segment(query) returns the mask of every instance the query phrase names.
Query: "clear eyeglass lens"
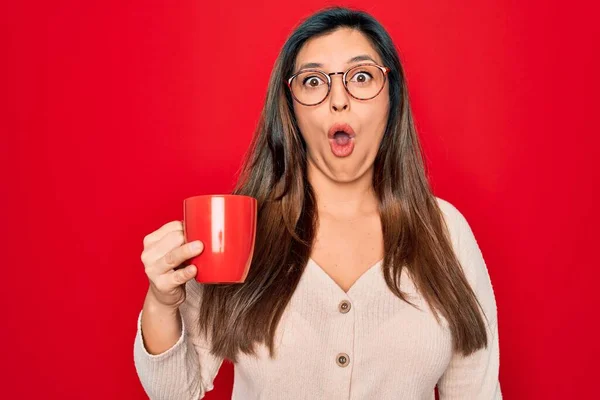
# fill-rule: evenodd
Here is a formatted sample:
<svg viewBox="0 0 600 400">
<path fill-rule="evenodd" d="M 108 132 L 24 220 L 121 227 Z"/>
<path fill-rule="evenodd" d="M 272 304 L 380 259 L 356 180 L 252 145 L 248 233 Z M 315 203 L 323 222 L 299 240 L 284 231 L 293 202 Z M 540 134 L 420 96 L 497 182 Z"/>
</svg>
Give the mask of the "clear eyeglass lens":
<svg viewBox="0 0 600 400">
<path fill-rule="evenodd" d="M 298 74 L 292 81 L 291 88 L 295 97 L 302 103 L 310 105 L 319 103 L 327 96 L 328 90 L 328 78 L 324 73 L 313 71 L 308 71 Z"/>
<path fill-rule="evenodd" d="M 364 100 L 372 98 L 378 94 L 384 83 L 384 73 L 378 67 L 371 65 L 367 65 L 354 68 L 347 73 L 346 80 L 346 85 L 350 94 L 359 99 L 364 99 Z"/>
</svg>

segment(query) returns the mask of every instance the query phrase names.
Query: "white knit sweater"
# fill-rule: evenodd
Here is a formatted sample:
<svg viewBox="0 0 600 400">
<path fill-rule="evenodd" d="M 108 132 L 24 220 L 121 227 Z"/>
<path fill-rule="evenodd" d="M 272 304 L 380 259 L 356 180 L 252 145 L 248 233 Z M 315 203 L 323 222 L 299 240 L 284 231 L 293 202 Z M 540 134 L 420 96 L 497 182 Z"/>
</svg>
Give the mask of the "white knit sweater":
<svg viewBox="0 0 600 400">
<path fill-rule="evenodd" d="M 499 349 L 496 302 L 486 265 L 471 229 L 465 218 L 450 202 L 437 198 L 449 228 L 454 249 L 485 312 L 488 323 L 488 346 L 467 357 L 453 352 L 451 336 L 445 318 L 438 324 L 426 303 L 416 290 L 408 273 L 403 272 L 401 287 L 422 310 L 418 310 L 394 296 L 385 284 L 379 261 L 360 277 L 346 294 L 311 258 L 276 333 L 277 359 L 271 360 L 265 345 L 260 345 L 257 357 L 242 354 L 234 367 L 233 400 L 351 399 L 356 400 L 379 399 L 433 400 L 436 384 L 442 400 L 496 400 L 502 398 L 498 377 L 499 367 Z M 172 348 L 159 355 L 150 355 L 145 349 L 141 333 L 141 311 L 139 315 L 134 347 L 134 361 L 141 384 L 151 399 L 197 400 L 213 387 L 213 381 L 223 361 L 209 354 L 209 344 L 199 338 L 197 325 L 198 307 L 203 286 L 192 280 L 186 284 L 187 294 L 186 302 L 180 307 L 183 325 L 183 334 Z"/>
</svg>

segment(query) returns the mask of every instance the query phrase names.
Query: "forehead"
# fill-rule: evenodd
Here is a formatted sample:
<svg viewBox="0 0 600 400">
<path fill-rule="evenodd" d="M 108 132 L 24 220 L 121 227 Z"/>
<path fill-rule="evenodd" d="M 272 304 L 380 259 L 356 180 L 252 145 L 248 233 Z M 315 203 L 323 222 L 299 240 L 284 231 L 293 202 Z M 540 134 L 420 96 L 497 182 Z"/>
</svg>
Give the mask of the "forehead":
<svg viewBox="0 0 600 400">
<path fill-rule="evenodd" d="M 337 69 L 345 67 L 350 59 L 359 55 L 368 55 L 380 65 L 382 62 L 380 56 L 364 34 L 357 30 L 346 28 L 342 28 L 325 35 L 312 38 L 306 41 L 296 57 L 295 67 L 296 71 L 300 65 L 307 63 L 321 63 L 325 69 Z"/>
</svg>

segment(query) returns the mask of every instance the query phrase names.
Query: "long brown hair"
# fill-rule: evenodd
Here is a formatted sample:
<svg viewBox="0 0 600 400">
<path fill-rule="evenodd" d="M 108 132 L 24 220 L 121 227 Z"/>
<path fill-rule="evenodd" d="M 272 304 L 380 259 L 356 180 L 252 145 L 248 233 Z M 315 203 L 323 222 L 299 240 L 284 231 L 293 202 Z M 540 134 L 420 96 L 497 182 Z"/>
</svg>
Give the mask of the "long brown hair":
<svg viewBox="0 0 600 400">
<path fill-rule="evenodd" d="M 249 274 L 244 284 L 204 285 L 200 312 L 200 325 L 204 334 L 211 337 L 212 353 L 235 362 L 239 353 L 254 354 L 254 343 L 264 343 L 274 355 L 274 336 L 278 323 L 296 288 L 310 256 L 318 221 L 314 192 L 307 178 L 306 144 L 301 136 L 294 116 L 292 98 L 285 85 L 285 78 L 291 76 L 297 54 L 306 40 L 345 27 L 358 30 L 366 36 L 382 58 L 384 65 L 390 68 L 389 79 L 390 110 L 387 126 L 374 163 L 373 187 L 378 198 L 385 253 L 382 267 L 388 288 L 399 298 L 410 303 L 400 288 L 400 278 L 403 268 L 407 268 L 416 286 L 433 311 L 439 323 L 439 313 L 445 317 L 452 334 L 454 349 L 467 355 L 487 345 L 487 335 L 479 304 L 455 255 L 441 211 L 428 183 L 419 142 L 413 121 L 404 73 L 392 39 L 378 21 L 365 12 L 336 7 L 320 11 L 302 22 L 289 37 L 277 59 L 270 78 L 266 100 L 257 129 L 243 163 L 239 179 L 233 193 L 255 197 L 258 201 L 258 217 L 255 250 Z"/>
</svg>

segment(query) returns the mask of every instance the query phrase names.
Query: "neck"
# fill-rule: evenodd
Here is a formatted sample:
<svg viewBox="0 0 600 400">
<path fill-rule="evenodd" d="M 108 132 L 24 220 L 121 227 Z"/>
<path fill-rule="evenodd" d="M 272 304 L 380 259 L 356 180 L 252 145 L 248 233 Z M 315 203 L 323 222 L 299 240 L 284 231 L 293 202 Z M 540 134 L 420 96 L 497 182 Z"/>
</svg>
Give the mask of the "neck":
<svg viewBox="0 0 600 400">
<path fill-rule="evenodd" d="M 373 167 L 369 168 L 365 173 L 355 180 L 348 182 L 341 182 L 333 180 L 322 172 L 309 161 L 307 172 L 308 179 L 315 193 L 317 209 L 320 216 L 342 219 L 355 218 L 359 216 L 378 212 L 378 203 L 377 198 L 372 186 Z"/>
</svg>

